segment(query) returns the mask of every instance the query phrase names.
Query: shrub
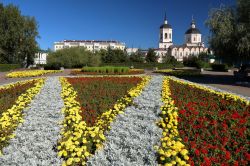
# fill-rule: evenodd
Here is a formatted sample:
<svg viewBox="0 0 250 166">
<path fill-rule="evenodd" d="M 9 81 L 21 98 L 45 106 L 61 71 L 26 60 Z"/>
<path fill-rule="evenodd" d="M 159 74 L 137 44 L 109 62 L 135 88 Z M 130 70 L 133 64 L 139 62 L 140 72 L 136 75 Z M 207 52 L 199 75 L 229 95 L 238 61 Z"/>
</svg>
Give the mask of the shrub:
<svg viewBox="0 0 250 166">
<path fill-rule="evenodd" d="M 54 69 L 59 67 L 72 68 L 80 68 L 83 66 L 97 66 L 101 63 L 101 59 L 99 54 L 95 54 L 87 50 L 83 47 L 74 47 L 72 48 L 67 48 L 53 52 L 49 53 L 48 57 L 47 58 L 48 63 L 47 68 L 52 68 Z"/>
<path fill-rule="evenodd" d="M 226 64 L 211 64 L 212 70 L 215 71 L 228 71 L 228 65 Z"/>
<path fill-rule="evenodd" d="M 0 64 L 0 72 L 3 72 L 12 70 L 16 69 L 21 68 L 21 65 L 19 64 Z"/>
<path fill-rule="evenodd" d="M 121 73 L 127 73 L 129 72 L 129 68 L 127 67 L 120 67 L 108 66 L 105 66 L 101 67 L 83 67 L 81 71 L 84 72 L 90 72 L 101 73 L 106 74 Z"/>
<path fill-rule="evenodd" d="M 59 63 L 53 62 L 55 63 L 50 63 L 45 65 L 44 68 L 44 70 L 60 70 L 61 64 Z"/>
<path fill-rule="evenodd" d="M 100 65 L 103 66 L 113 66 L 128 67 L 130 68 L 132 66 L 137 69 L 149 69 L 151 70 L 155 68 L 156 66 L 159 69 L 167 69 L 177 67 L 177 68 L 179 67 L 183 67 L 183 64 L 180 62 L 176 63 L 178 64 L 174 64 L 158 63 L 140 63 L 129 62 L 125 63 L 104 63 Z"/>
</svg>

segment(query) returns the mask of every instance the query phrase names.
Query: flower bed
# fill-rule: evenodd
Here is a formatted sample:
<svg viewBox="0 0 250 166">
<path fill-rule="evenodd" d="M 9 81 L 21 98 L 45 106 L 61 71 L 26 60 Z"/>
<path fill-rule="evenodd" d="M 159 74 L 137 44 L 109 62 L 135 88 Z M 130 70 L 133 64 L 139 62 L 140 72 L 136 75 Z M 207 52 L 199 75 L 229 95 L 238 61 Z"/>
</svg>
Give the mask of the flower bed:
<svg viewBox="0 0 250 166">
<path fill-rule="evenodd" d="M 44 82 L 44 79 L 35 79 L 37 80 L 32 80 L 20 82 L 15 83 L 0 87 L 0 153 L 1 155 L 1 151 L 8 143 L 9 139 L 13 138 L 15 134 L 12 134 L 15 130 L 19 123 L 23 122 L 23 116 L 22 112 L 25 107 L 29 104 L 34 96 L 40 91 L 41 87 Z"/>
<path fill-rule="evenodd" d="M 73 69 L 71 72 L 72 75 L 131 75 L 144 74 L 144 70 L 142 69 L 130 69 L 126 72 L 114 72 L 116 73 L 112 72 L 97 72 L 83 71 L 80 69 Z"/>
<path fill-rule="evenodd" d="M 158 150 L 159 157 L 158 162 L 159 160 L 159 164 L 166 165 L 188 165 L 189 155 L 188 157 L 188 152 L 179 134 L 178 128 L 178 109 L 179 108 L 175 107 L 173 99 L 171 97 L 171 93 L 169 85 L 169 81 L 168 77 L 165 77 L 163 83 L 162 95 L 163 105 L 161 108 L 162 111 L 160 115 L 162 119 L 158 122 L 159 128 L 160 126 L 163 130 L 163 136 L 161 139 L 161 146 Z"/>
<path fill-rule="evenodd" d="M 201 76 L 201 72 L 198 70 L 176 70 L 168 69 L 164 69 L 162 70 L 157 70 L 153 72 L 157 73 L 161 73 L 173 76 L 181 77 L 186 76 Z"/>
<path fill-rule="evenodd" d="M 102 144 L 105 139 L 104 133 L 110 128 L 110 124 L 120 112 L 121 114 L 127 106 L 132 103 L 133 98 L 139 95 L 149 80 L 149 77 L 94 77 L 90 78 L 61 78 L 62 88 L 63 86 L 62 96 L 65 106 L 63 110 L 65 117 L 63 123 L 64 127 L 61 133 L 62 137 L 58 146 L 59 153 L 57 154 L 65 159 L 64 165 L 69 165 L 80 164 L 84 165 L 88 157 L 95 153 L 96 150 L 102 147 Z"/>
<path fill-rule="evenodd" d="M 33 77 L 40 76 L 45 74 L 54 73 L 58 73 L 63 71 L 61 70 L 28 70 L 24 71 L 19 71 L 8 73 L 6 76 L 10 78 L 14 78 L 27 77 Z"/>
<path fill-rule="evenodd" d="M 168 78 L 166 78 L 168 89 L 168 94 L 164 92 L 162 93 L 170 97 L 174 100 L 173 104 L 177 106 L 179 111 L 175 115 L 178 121 L 175 123 L 177 127 L 173 127 L 169 126 L 172 130 L 178 127 L 178 131 L 181 142 L 187 148 L 189 157 L 188 162 L 191 165 L 247 165 L 250 159 L 249 148 L 249 144 L 247 130 L 249 127 L 249 114 L 250 110 L 249 101 L 228 93 L 224 93 L 215 91 L 196 84 L 181 81 Z M 162 150 L 158 152 L 162 157 Z M 167 159 L 160 162 L 167 163 Z M 163 109 L 169 110 L 168 106 Z M 164 147 L 163 142 L 161 147 Z M 164 128 L 166 126 L 160 125 Z"/>
</svg>

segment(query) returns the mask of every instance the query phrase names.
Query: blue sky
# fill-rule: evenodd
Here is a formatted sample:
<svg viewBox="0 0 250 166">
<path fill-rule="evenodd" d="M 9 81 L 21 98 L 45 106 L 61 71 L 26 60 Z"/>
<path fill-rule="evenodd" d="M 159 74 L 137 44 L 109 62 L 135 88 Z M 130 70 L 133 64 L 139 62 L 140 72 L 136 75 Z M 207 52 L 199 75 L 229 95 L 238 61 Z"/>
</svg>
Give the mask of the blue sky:
<svg viewBox="0 0 250 166">
<path fill-rule="evenodd" d="M 185 31 L 189 28 L 192 16 L 193 14 L 197 26 L 203 34 L 203 40 L 206 42 L 209 31 L 205 25 L 205 21 L 208 17 L 209 9 L 220 6 L 221 3 L 230 6 L 235 5 L 236 0 L 0 0 L 5 5 L 12 3 L 20 8 L 23 15 L 35 16 L 40 28 L 38 29 L 40 37 L 37 41 L 42 49 L 53 48 L 53 42 L 66 39 L 71 40 L 117 40 L 126 43 L 127 47 L 152 48 L 158 48 L 159 27 L 163 22 L 165 12 L 166 12 L 168 22 L 173 26 L 173 40 L 174 44 L 183 44 Z"/>
</svg>

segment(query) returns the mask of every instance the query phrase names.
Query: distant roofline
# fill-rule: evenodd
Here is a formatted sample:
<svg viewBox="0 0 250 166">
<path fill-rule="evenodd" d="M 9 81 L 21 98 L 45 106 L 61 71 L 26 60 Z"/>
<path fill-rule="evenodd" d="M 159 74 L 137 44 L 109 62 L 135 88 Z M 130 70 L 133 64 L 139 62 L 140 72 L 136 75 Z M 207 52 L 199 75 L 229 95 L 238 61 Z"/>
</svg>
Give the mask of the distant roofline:
<svg viewBox="0 0 250 166">
<path fill-rule="evenodd" d="M 125 44 L 125 43 L 115 40 L 61 40 L 63 41 L 55 42 L 54 43 L 69 42 L 80 42 L 78 43 L 82 42 L 93 43 L 95 42 L 96 43 L 116 43 Z"/>
</svg>

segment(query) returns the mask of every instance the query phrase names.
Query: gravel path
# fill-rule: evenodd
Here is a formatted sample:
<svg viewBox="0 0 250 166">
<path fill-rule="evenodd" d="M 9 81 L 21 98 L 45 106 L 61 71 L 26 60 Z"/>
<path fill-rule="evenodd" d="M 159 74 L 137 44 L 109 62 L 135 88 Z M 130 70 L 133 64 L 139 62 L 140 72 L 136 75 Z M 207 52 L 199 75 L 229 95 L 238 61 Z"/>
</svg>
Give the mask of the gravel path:
<svg viewBox="0 0 250 166">
<path fill-rule="evenodd" d="M 46 80 L 44 87 L 41 90 L 41 91 L 34 99 L 31 103 L 29 108 L 24 110 L 24 123 L 19 126 L 15 132 L 16 137 L 10 141 L 10 145 L 3 149 L 3 156 L 0 157 L 0 165 L 9 166 L 9 165 L 28 166 L 33 166 L 42 165 L 46 166 L 53 165 L 60 165 L 62 161 L 57 157 L 57 153 L 54 149 L 60 134 L 60 128 L 61 128 L 58 124 L 63 118 L 60 111 L 63 106 L 63 101 L 60 96 L 61 89 L 61 85 L 57 77 L 51 77 Z"/>
<path fill-rule="evenodd" d="M 119 166 L 117 165 L 125 166 L 129 166 L 133 165 L 137 166 L 148 165 L 158 165 L 156 159 L 156 152 L 154 149 L 154 145 L 159 145 L 162 134 L 162 130 L 158 127 L 157 127 L 156 123 L 159 119 L 160 107 L 162 105 L 161 98 L 162 81 L 163 77 L 161 76 L 153 76 L 152 80 L 139 97 L 135 98 L 134 102 L 134 106 L 127 107 L 124 114 L 118 115 L 117 119 L 111 125 L 111 129 L 107 136 L 107 140 L 104 144 L 104 148 L 96 153 L 88 162 L 88 165 L 99 166 Z"/>
</svg>

